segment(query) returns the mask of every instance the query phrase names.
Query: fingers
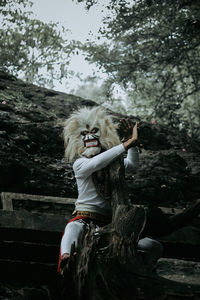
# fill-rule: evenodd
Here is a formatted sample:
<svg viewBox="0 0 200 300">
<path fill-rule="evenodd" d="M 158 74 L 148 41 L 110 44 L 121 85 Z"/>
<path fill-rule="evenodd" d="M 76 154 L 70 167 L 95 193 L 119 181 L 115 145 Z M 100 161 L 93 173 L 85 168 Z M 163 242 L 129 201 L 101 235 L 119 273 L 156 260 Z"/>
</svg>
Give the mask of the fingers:
<svg viewBox="0 0 200 300">
<path fill-rule="evenodd" d="M 134 128 L 138 128 L 140 124 L 140 122 L 136 122 L 134 126 Z"/>
<path fill-rule="evenodd" d="M 128 128 L 132 128 L 132 124 L 130 120 L 131 119 L 127 119 Z"/>
<path fill-rule="evenodd" d="M 124 118 L 120 120 L 120 127 L 123 131 L 127 131 L 133 128 L 132 124 L 131 123 L 130 119 L 126 119 Z"/>
<path fill-rule="evenodd" d="M 129 118 L 127 119 L 124 118 L 120 120 L 120 124 L 119 127 L 123 130 L 131 130 L 129 129 L 133 128 L 133 126 L 130 119 Z M 135 126 L 138 127 L 139 127 L 140 123 L 141 122 L 135 122 L 134 128 Z"/>
<path fill-rule="evenodd" d="M 138 138 L 138 130 L 139 122 L 136 122 L 134 126 L 133 128 L 133 126 L 130 119 L 126 119 L 124 118 L 120 120 L 120 123 L 119 128 L 121 132 L 122 138 L 121 136 L 121 140 L 123 143 L 129 139 L 132 139 L 136 141 Z"/>
</svg>

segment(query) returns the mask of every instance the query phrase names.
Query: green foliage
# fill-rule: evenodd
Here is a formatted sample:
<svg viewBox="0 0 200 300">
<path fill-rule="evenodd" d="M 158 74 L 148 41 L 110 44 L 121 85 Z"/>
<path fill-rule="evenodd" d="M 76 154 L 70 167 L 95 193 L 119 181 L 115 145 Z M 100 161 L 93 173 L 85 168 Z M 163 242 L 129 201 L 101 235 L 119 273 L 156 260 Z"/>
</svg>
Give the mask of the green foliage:
<svg viewBox="0 0 200 300">
<path fill-rule="evenodd" d="M 199 113 L 200 107 L 198 102 L 200 87 L 200 75 L 199 71 L 200 57 L 200 2 L 196 0 L 170 0 L 166 1 L 154 0 L 139 0 L 129 2 L 125 0 L 110 0 L 106 8 L 109 13 L 104 20 L 104 25 L 100 31 L 101 35 L 107 38 L 108 42 L 96 45 L 93 43 L 84 44 L 84 49 L 88 54 L 87 58 L 89 62 L 94 62 L 108 74 L 110 82 L 117 83 L 127 91 L 130 112 L 132 107 L 138 107 L 138 111 L 143 106 L 145 112 L 149 113 L 149 118 L 153 117 L 172 126 L 181 126 L 189 122 L 194 122 L 190 128 L 195 127 L 199 120 Z M 85 1 L 87 8 L 93 5 L 93 1 Z M 190 115 L 190 120 L 188 120 L 188 110 Z M 193 101 L 194 107 L 190 106 Z"/>
<path fill-rule="evenodd" d="M 103 83 L 101 78 L 96 76 L 89 76 L 84 79 L 83 79 L 78 75 L 77 75 L 79 79 L 81 82 L 78 87 L 77 87 L 73 90 L 71 90 L 71 93 L 86 99 L 91 99 L 96 102 L 103 105 L 105 107 L 112 110 L 114 109 L 115 111 L 120 112 L 124 114 L 126 113 L 126 109 L 125 108 L 121 103 L 121 98 L 114 93 L 113 92 L 114 86 L 113 88 L 112 81 L 110 84 L 109 80 L 105 81 L 103 81 Z M 102 82 L 101 84 L 98 82 Z"/>
<path fill-rule="evenodd" d="M 0 63 L 1 69 L 6 70 L 17 76 L 20 74 L 27 82 L 34 82 L 40 85 L 53 87 L 53 83 L 54 79 L 60 80 L 67 75 L 67 66 L 69 62 L 69 57 L 74 49 L 74 46 L 72 42 L 65 41 L 63 38 L 65 30 L 60 31 L 55 23 L 46 24 L 38 20 L 34 20 L 30 10 L 33 2 L 24 0 L 2 0 L 0 3 L 0 13 L 2 20 L 0 31 L 1 38 L 0 45 Z"/>
</svg>

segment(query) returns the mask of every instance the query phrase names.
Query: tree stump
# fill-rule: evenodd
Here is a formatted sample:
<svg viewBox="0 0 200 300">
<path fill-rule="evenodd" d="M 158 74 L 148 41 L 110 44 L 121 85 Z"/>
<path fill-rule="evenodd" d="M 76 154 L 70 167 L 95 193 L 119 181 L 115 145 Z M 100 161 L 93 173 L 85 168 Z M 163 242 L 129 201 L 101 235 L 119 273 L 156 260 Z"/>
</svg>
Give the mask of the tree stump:
<svg viewBox="0 0 200 300">
<path fill-rule="evenodd" d="M 120 159 L 112 164 L 110 172 L 111 177 L 112 199 L 111 203 L 113 211 L 112 223 L 106 226 L 102 227 L 97 234 L 93 228 L 85 229 L 81 236 L 76 251 L 78 255 L 72 256 L 75 251 L 74 245 L 71 250 L 71 255 L 67 266 L 64 273 L 64 278 L 60 278 L 61 294 L 61 300 L 74 299 L 79 300 L 83 299 L 94 300 L 108 300 L 157 299 L 200 299 L 200 290 L 198 286 L 190 286 L 162 278 L 155 273 L 154 266 L 150 257 L 147 262 L 137 250 L 137 244 L 145 225 L 147 216 L 146 211 L 143 207 L 133 207 L 129 202 L 125 191 L 124 176 L 124 168 Z"/>
</svg>

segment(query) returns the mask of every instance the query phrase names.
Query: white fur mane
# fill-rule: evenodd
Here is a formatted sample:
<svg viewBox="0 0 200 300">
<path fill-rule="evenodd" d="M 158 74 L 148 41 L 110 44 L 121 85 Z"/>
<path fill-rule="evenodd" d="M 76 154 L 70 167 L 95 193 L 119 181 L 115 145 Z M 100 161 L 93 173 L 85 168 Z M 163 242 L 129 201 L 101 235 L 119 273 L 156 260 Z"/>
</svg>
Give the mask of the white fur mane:
<svg viewBox="0 0 200 300">
<path fill-rule="evenodd" d="M 87 125 L 89 125 L 90 129 L 96 127 L 100 129 L 100 139 L 101 147 L 107 150 L 108 149 L 121 143 L 120 142 L 116 129 L 117 126 L 113 123 L 111 115 L 108 115 L 104 109 L 100 107 L 96 107 L 90 108 L 85 107 L 72 114 L 64 123 L 64 129 L 63 133 L 65 145 L 65 156 L 69 162 L 73 162 L 77 157 L 81 157 L 83 153 L 86 149 L 81 138 L 81 131 L 85 130 Z"/>
</svg>

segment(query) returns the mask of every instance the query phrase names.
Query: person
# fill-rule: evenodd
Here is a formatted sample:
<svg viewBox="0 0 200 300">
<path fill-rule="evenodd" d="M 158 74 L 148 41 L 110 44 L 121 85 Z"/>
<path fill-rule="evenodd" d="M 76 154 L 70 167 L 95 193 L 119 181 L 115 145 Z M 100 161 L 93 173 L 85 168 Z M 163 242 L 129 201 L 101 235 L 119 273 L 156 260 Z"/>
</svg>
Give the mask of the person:
<svg viewBox="0 0 200 300">
<path fill-rule="evenodd" d="M 137 146 L 138 134 L 138 123 L 133 127 L 130 120 L 122 119 L 120 127 L 123 133 L 123 138 L 120 142 L 116 124 L 113 121 L 111 116 L 107 114 L 103 108 L 99 107 L 87 108 L 87 107 L 79 110 L 71 115 L 64 125 L 64 133 L 65 155 L 69 162 L 73 163 L 73 167 L 78 189 L 78 198 L 75 203 L 75 209 L 73 213 L 73 217 L 67 224 L 61 241 L 60 250 L 60 258 L 58 270 L 63 275 L 63 267 L 70 256 L 71 247 L 74 242 L 77 247 L 78 239 L 84 227 L 93 224 L 98 232 L 99 227 L 103 226 L 111 222 L 112 210 L 111 212 L 109 175 L 109 167 L 112 162 L 127 151 L 127 156 L 124 160 L 125 171 L 135 172 L 139 166 L 139 151 Z M 163 249 L 161 244 L 157 241 L 147 237 L 143 237 L 139 242 L 137 247 L 139 251 L 148 253 L 152 252 L 156 260 L 161 257 Z"/>
</svg>

